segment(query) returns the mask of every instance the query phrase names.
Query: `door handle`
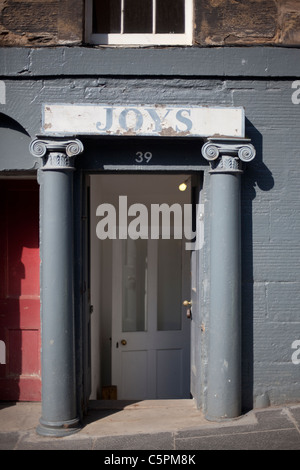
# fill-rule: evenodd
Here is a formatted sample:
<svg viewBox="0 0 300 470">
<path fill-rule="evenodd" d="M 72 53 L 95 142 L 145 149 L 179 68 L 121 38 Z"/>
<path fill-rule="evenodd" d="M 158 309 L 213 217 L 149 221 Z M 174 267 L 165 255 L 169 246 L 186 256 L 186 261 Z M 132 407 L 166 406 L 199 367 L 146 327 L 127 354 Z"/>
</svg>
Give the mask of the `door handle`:
<svg viewBox="0 0 300 470">
<path fill-rule="evenodd" d="M 124 347 L 127 343 L 128 342 L 124 339 L 123 340 L 122 338 L 121 343 Z"/>
<path fill-rule="evenodd" d="M 191 307 L 192 305 L 192 301 L 184 300 L 183 302 L 183 306 L 188 307 L 187 310 L 186 315 L 188 319 L 191 319 L 192 317 Z"/>
</svg>

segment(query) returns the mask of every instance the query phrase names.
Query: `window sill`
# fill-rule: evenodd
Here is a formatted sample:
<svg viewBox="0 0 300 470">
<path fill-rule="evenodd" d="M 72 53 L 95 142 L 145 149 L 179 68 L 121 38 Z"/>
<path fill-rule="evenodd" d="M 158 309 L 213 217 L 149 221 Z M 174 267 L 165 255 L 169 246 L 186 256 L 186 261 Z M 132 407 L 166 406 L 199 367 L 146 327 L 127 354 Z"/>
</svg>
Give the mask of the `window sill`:
<svg viewBox="0 0 300 470">
<path fill-rule="evenodd" d="M 0 48 L 0 73 L 2 77 L 69 76 L 143 76 L 222 77 L 300 77 L 300 48 L 272 47 L 222 47 L 172 46 L 123 47 L 107 46 L 56 47 L 26 48 L 14 47 Z"/>
</svg>

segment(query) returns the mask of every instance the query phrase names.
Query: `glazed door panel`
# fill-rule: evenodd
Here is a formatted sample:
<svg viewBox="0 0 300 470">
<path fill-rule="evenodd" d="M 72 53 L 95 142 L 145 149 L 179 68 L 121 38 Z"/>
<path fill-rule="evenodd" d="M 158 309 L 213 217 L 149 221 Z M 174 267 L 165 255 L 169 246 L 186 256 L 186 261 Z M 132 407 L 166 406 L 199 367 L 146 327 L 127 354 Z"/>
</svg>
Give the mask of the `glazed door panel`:
<svg viewBox="0 0 300 470">
<path fill-rule="evenodd" d="M 190 323 L 185 314 L 185 310 L 182 306 L 182 300 L 189 289 L 187 262 L 190 254 L 184 250 L 182 240 L 172 239 L 166 240 L 158 239 L 118 240 L 114 241 L 113 260 L 113 295 L 112 352 L 112 381 L 117 387 L 118 399 L 144 399 L 189 398 L 190 386 Z"/>
</svg>

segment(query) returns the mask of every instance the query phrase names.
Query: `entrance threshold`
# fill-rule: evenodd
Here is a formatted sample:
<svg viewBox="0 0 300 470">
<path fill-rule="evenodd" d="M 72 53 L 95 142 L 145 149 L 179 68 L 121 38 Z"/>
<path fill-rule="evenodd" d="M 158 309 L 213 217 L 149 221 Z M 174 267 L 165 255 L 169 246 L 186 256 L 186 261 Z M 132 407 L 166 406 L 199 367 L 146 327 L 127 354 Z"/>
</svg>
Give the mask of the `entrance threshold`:
<svg viewBox="0 0 300 470">
<path fill-rule="evenodd" d="M 195 400 L 192 398 L 188 399 L 170 399 L 138 400 L 89 400 L 88 410 L 105 410 L 112 409 L 110 410 L 133 409 L 145 409 L 154 408 L 152 409 L 161 408 L 172 408 L 185 407 L 187 408 L 196 407 Z"/>
<path fill-rule="evenodd" d="M 208 424 L 201 410 L 197 409 L 195 399 L 164 399 L 162 400 L 143 400 L 139 401 L 117 400 L 93 400 L 89 402 L 89 408 L 88 413 L 83 422 L 84 428 L 84 433 L 102 436 L 145 434 L 165 432 L 176 432 L 183 429 L 192 428 L 202 425 Z"/>
</svg>

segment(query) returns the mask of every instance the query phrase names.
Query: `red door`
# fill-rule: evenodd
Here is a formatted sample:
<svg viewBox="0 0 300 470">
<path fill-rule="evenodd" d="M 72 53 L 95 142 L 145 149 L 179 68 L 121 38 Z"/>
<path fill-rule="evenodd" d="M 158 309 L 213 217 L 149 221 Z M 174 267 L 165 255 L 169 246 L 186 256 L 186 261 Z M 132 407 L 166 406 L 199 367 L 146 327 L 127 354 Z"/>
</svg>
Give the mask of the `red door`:
<svg viewBox="0 0 300 470">
<path fill-rule="evenodd" d="M 39 193 L 37 181 L 27 180 L 0 180 L 0 342 L 0 400 L 27 401 L 41 401 L 40 331 L 39 262 Z"/>
</svg>

